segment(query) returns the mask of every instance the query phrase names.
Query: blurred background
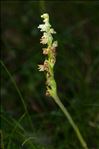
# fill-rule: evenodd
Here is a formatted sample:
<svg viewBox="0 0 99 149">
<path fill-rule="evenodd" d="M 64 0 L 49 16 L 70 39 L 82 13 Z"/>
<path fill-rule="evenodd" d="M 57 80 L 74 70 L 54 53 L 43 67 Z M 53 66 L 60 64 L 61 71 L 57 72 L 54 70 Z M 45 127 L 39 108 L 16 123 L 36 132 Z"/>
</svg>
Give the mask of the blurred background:
<svg viewBox="0 0 99 149">
<path fill-rule="evenodd" d="M 67 108 L 79 128 L 89 147 L 89 149 L 99 149 L 99 2 L 85 1 L 87 2 L 79 1 L 38 1 L 31 1 L 33 0 L 24 1 L 16 0 L 18 1 L 2 0 L 1 2 L 1 57 L 0 64 L 1 74 L 1 118 L 1 149 L 12 149 L 82 149 L 78 139 L 76 136 L 74 131 L 61 111 L 54 102 L 53 99 L 45 96 L 45 78 L 44 73 L 39 72 L 37 65 L 42 63 L 44 60 L 44 55 L 42 55 L 42 46 L 40 43 L 41 34 L 38 28 L 37 28 L 39 24 L 43 24 L 40 15 L 46 12 L 50 14 L 50 22 L 57 33 L 54 37 L 54 39 L 58 40 L 57 57 L 57 61 L 55 67 L 55 77 L 58 88 L 58 93 L 63 103 Z"/>
</svg>

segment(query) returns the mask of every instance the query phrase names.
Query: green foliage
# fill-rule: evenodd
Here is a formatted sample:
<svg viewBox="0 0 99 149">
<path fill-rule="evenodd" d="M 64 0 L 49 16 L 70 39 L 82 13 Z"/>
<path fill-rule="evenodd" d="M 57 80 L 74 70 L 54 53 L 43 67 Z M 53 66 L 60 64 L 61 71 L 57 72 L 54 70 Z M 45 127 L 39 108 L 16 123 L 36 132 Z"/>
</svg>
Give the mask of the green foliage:
<svg viewBox="0 0 99 149">
<path fill-rule="evenodd" d="M 1 1 L 1 21 L 2 19 L 1 27 L 2 31 L 1 36 L 1 58 L 3 65 L 0 66 L 1 74 L 1 130 L 2 148 L 12 149 L 57 149 L 81 149 L 80 143 L 77 139 L 73 130 L 60 110 L 50 98 L 45 97 L 45 86 L 44 84 L 45 80 L 44 75 L 39 73 L 36 65 L 45 60 L 41 56 L 41 46 L 39 43 L 40 36 L 37 27 L 41 22 L 40 15 L 46 10 L 50 15 L 52 23 L 51 23 L 57 32 L 56 39 L 58 40 L 59 44 L 57 51 L 57 61 L 55 67 L 55 79 L 57 83 L 60 98 L 71 114 L 76 122 L 90 149 L 99 149 L 99 76 L 99 2 L 75 2 L 49 1 L 45 2 L 37 1 L 29 1 L 25 2 L 17 1 Z M 4 66 L 6 67 L 10 75 L 5 71 Z M 18 91 L 19 91 L 22 97 L 19 96 Z M 18 86 L 16 90 L 15 84 Z M 14 84 L 12 80 L 16 83 Z"/>
</svg>

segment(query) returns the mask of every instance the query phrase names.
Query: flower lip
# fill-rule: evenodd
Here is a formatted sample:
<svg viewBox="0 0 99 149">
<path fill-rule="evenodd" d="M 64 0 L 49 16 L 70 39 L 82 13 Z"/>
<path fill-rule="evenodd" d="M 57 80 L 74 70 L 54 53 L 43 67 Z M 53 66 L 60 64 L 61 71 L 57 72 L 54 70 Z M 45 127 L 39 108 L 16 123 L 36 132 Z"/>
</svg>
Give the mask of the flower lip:
<svg viewBox="0 0 99 149">
<path fill-rule="evenodd" d="M 44 65 L 38 65 L 39 72 L 40 71 L 44 71 Z"/>
<path fill-rule="evenodd" d="M 54 41 L 52 45 L 52 48 L 56 48 L 58 46 L 58 42 L 56 41 Z"/>
<path fill-rule="evenodd" d="M 37 27 L 40 28 L 40 31 L 45 32 L 47 32 L 51 26 L 49 23 L 45 23 L 47 24 L 41 24 Z"/>
<path fill-rule="evenodd" d="M 50 31 L 51 34 L 56 34 L 56 30 L 55 32 L 53 28 L 51 28 Z"/>
<path fill-rule="evenodd" d="M 43 48 L 43 54 L 46 55 L 49 53 L 50 49 L 48 48 Z"/>
</svg>

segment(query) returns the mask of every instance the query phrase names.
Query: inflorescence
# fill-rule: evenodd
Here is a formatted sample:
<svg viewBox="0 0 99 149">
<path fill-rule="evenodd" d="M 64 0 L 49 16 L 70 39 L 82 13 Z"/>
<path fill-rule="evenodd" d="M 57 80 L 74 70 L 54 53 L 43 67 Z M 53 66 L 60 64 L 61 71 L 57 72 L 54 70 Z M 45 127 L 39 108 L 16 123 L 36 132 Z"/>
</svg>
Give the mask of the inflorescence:
<svg viewBox="0 0 99 149">
<path fill-rule="evenodd" d="M 41 15 L 41 19 L 42 17 L 43 19 L 44 24 L 39 25 L 38 28 L 40 28 L 40 31 L 43 32 L 43 36 L 41 37 L 40 42 L 41 43 L 45 45 L 47 45 L 47 47 L 42 49 L 43 50 L 43 54 L 48 56 L 46 57 L 48 58 L 45 58 L 44 64 L 40 65 L 37 66 L 39 66 L 38 70 L 39 68 L 39 71 L 45 71 L 46 73 L 46 95 L 49 96 L 53 96 L 51 95 L 56 93 L 56 83 L 54 79 L 54 74 L 53 70 L 56 60 L 56 48 L 58 45 L 57 41 L 53 41 L 53 37 L 52 34 L 56 34 L 56 33 L 49 22 L 49 16 L 46 12 L 45 14 Z"/>
</svg>

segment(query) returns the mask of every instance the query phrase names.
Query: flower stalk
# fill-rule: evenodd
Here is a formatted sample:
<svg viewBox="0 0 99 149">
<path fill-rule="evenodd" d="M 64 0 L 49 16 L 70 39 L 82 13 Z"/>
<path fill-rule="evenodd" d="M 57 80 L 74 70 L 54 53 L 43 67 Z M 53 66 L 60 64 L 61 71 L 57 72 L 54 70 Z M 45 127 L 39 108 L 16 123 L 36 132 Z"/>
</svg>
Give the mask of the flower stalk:
<svg viewBox="0 0 99 149">
<path fill-rule="evenodd" d="M 40 71 L 45 71 L 46 73 L 46 96 L 49 96 L 53 98 L 56 103 L 60 108 L 67 118 L 69 122 L 73 128 L 81 144 L 84 149 L 88 149 L 87 145 L 80 132 L 77 126 L 73 120 L 67 109 L 64 106 L 58 96 L 57 91 L 57 87 L 56 82 L 54 78 L 54 67 L 56 60 L 56 47 L 58 46 L 58 42 L 53 40 L 53 38 L 52 34 L 56 34 L 56 33 L 53 28 L 52 28 L 50 23 L 49 20 L 49 16 L 46 12 L 45 14 L 41 15 L 41 19 L 42 17 L 43 19 L 44 24 L 39 25 L 38 28 L 39 28 L 42 33 L 43 31 L 43 36 L 41 38 L 40 43 L 44 44 L 45 46 L 46 44 L 46 48 L 43 48 L 43 54 L 47 56 L 47 58 L 45 58 L 44 64 L 42 64 L 38 65 L 39 72 Z"/>
</svg>

